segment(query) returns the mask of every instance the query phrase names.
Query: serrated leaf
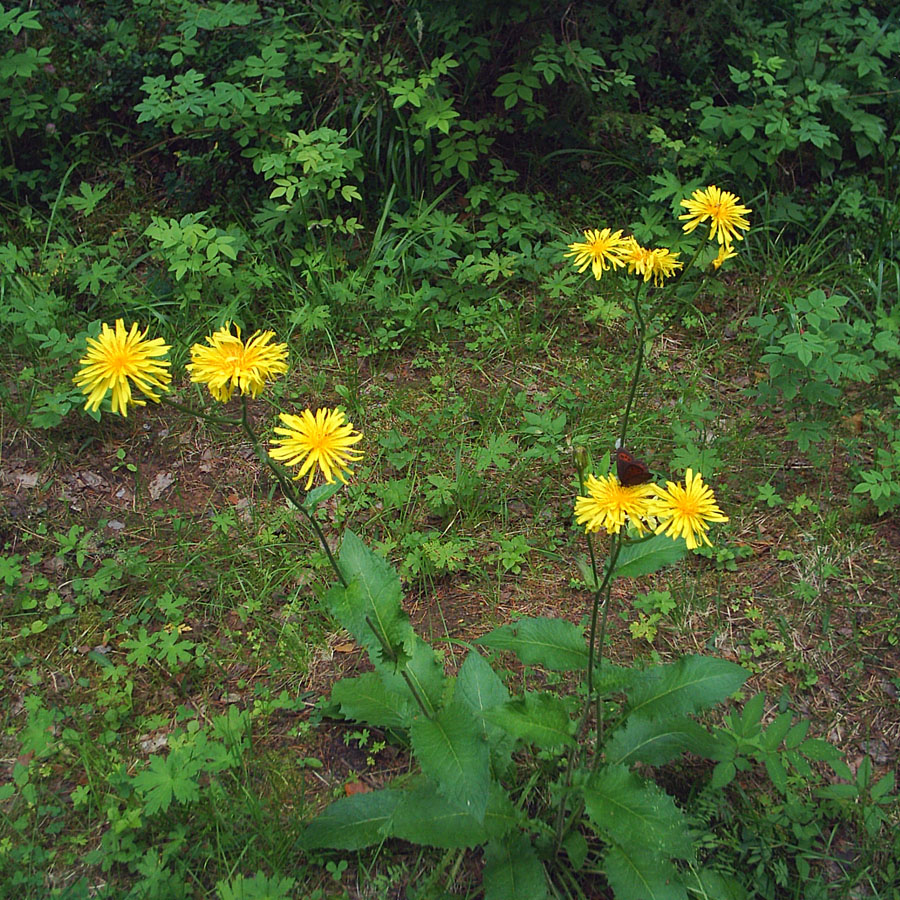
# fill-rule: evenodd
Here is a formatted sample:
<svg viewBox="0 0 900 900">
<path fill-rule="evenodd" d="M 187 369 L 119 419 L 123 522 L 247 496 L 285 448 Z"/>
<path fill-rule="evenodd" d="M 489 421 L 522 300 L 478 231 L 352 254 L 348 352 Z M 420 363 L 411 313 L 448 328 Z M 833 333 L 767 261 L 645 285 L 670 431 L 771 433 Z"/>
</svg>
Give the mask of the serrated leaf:
<svg viewBox="0 0 900 900">
<path fill-rule="evenodd" d="M 372 551 L 349 529 L 344 533 L 339 560 L 347 585 L 336 585 L 327 592 L 326 599 L 334 616 L 350 633 L 378 659 L 382 659 L 383 641 L 387 641 L 398 655 L 402 653 L 404 643 L 411 639 L 413 631 L 401 604 L 402 594 L 399 576 L 390 564 Z"/>
<path fill-rule="evenodd" d="M 547 893 L 546 881 L 543 867 L 526 835 L 516 833 L 504 839 L 491 841 L 487 846 L 485 852 L 485 865 L 483 873 L 484 900 L 545 900 Z"/>
<path fill-rule="evenodd" d="M 649 718 L 691 714 L 720 702 L 738 689 L 748 677 L 748 672 L 736 664 L 718 658 L 694 655 L 683 657 L 673 664 L 653 667 L 642 673 L 629 695 L 628 714 Z"/>
<path fill-rule="evenodd" d="M 703 756 L 707 755 L 705 751 L 715 739 L 699 724 L 688 717 L 674 717 L 662 719 L 648 719 L 639 715 L 629 715 L 624 726 L 611 735 L 606 746 L 605 757 L 610 764 L 630 766 L 636 762 L 642 762 L 654 765 L 663 765 L 687 750 Z"/>
<path fill-rule="evenodd" d="M 615 577 L 636 577 L 651 574 L 666 566 L 676 563 L 687 555 L 687 548 L 683 539 L 674 540 L 666 535 L 655 535 L 645 540 L 624 544 L 618 555 L 613 573 Z"/>
<path fill-rule="evenodd" d="M 467 656 L 457 675 L 454 695 L 454 699 L 470 709 L 479 727 L 486 736 L 489 744 L 493 764 L 498 772 L 503 772 L 507 768 L 516 740 L 495 724 L 487 720 L 484 715 L 485 710 L 502 706 L 509 698 L 508 690 L 489 664 L 477 651 L 473 650 Z"/>
<path fill-rule="evenodd" d="M 480 822 L 484 819 L 490 786 L 489 745 L 477 725 L 469 709 L 459 703 L 452 703 L 430 719 L 420 716 L 411 724 L 410 737 L 413 751 L 424 773 L 437 783 L 444 796 L 458 803 Z"/>
<path fill-rule="evenodd" d="M 576 726 L 569 716 L 565 703 L 557 695 L 546 693 L 526 693 L 523 697 L 511 700 L 502 706 L 485 711 L 485 718 L 496 724 L 515 737 L 543 748 L 550 748 L 575 744 L 572 735 Z"/>
<path fill-rule="evenodd" d="M 514 623 L 500 627 L 480 638 L 475 642 L 496 650 L 510 650 L 526 665 L 539 665 L 555 671 L 581 670 L 587 667 L 587 649 L 585 639 L 581 628 L 563 619 L 543 617 L 521 619 Z"/>
<path fill-rule="evenodd" d="M 402 799 L 395 810 L 392 828 L 392 836 L 414 843 L 449 849 L 474 847 L 487 841 L 486 827 L 460 805 L 437 793 L 436 784 L 430 779 L 410 790 L 404 790 Z"/>
<path fill-rule="evenodd" d="M 653 783 L 645 781 L 623 766 L 606 766 L 592 776 L 584 791 L 585 807 L 592 823 L 600 835 L 610 842 L 633 851 L 642 851 L 648 856 L 688 858 L 692 857 L 692 845 L 685 818 L 670 796 Z"/>
<path fill-rule="evenodd" d="M 330 848 L 334 849 L 355 850 L 382 842 L 391 832 L 394 813 L 403 796 L 403 791 L 389 788 L 373 792 L 356 794 L 338 800 L 330 805 L 308 825 L 301 838 L 301 846 L 305 849 Z"/>
<path fill-rule="evenodd" d="M 668 860 L 660 858 L 636 848 L 624 848 L 617 846 L 612 846 L 605 855 L 603 863 L 604 872 L 617 900 L 686 900 L 687 894 L 677 869 Z"/>
<path fill-rule="evenodd" d="M 412 720 L 412 711 L 409 695 L 404 696 L 388 689 L 376 673 L 368 672 L 360 676 L 342 679 L 333 685 L 331 698 L 332 702 L 340 705 L 341 714 L 347 718 L 380 728 L 407 728 Z"/>
</svg>

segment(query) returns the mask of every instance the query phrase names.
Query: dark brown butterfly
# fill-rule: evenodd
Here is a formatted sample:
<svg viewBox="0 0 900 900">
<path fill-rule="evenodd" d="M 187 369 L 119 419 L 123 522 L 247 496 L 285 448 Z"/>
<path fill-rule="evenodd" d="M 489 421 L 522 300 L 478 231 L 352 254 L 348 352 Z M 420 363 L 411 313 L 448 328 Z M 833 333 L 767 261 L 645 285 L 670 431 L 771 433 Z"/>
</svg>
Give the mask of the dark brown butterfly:
<svg viewBox="0 0 900 900">
<path fill-rule="evenodd" d="M 616 465 L 618 481 L 624 486 L 634 486 L 648 482 L 652 477 L 648 466 L 643 462 L 638 460 L 624 449 L 617 449 L 616 454 Z"/>
</svg>

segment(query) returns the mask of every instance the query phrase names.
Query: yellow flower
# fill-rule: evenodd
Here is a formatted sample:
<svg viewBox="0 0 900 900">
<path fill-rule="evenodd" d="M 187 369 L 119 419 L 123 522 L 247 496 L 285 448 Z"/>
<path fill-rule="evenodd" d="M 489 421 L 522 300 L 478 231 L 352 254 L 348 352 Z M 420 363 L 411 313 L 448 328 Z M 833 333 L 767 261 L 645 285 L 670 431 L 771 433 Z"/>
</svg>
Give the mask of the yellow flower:
<svg viewBox="0 0 900 900">
<path fill-rule="evenodd" d="M 353 473 L 347 466 L 362 457 L 361 453 L 349 448 L 362 439 L 362 433 L 354 432 L 352 424 L 346 421 L 344 413 L 336 409 L 323 409 L 318 409 L 314 416 L 308 408 L 299 416 L 291 414 L 281 413 L 280 418 L 287 428 L 275 427 L 275 433 L 282 436 L 273 440 L 269 455 L 274 459 L 282 461 L 288 466 L 301 465 L 294 479 L 298 480 L 309 473 L 306 489 L 311 488 L 317 465 L 328 483 L 333 483 L 336 475 L 341 482 L 346 480 L 344 476 Z"/>
<path fill-rule="evenodd" d="M 608 533 L 618 533 L 629 519 L 641 534 L 644 530 L 644 522 L 648 514 L 648 506 L 657 489 L 655 485 L 647 483 L 629 487 L 621 485 L 616 475 L 611 474 L 597 478 L 590 474 L 585 482 L 589 497 L 577 497 L 574 510 L 577 524 L 585 524 L 585 532 L 594 532 L 604 527 Z"/>
<path fill-rule="evenodd" d="M 747 230 L 750 226 L 746 217 L 752 210 L 740 204 L 739 198 L 735 194 L 721 190 L 715 186 L 710 186 L 705 189 L 698 189 L 693 192 L 692 199 L 683 199 L 680 204 L 687 209 L 688 213 L 678 216 L 682 220 L 689 220 L 682 226 L 685 232 L 690 233 L 706 220 L 710 220 L 710 240 L 717 238 L 720 245 L 731 246 L 733 240 L 742 240 L 744 236 L 739 233 L 738 229 Z"/>
<path fill-rule="evenodd" d="M 108 390 L 112 392 L 111 401 L 112 411 L 126 417 L 129 404 L 144 406 L 146 401 L 133 398 L 130 381 L 147 397 L 157 403 L 160 399 L 155 389 L 165 390 L 170 382 L 169 361 L 156 359 L 165 355 L 170 348 L 161 338 L 145 340 L 146 330 L 140 332 L 136 322 L 127 333 L 122 319 L 117 319 L 114 331 L 104 322 L 98 339 L 87 337 L 88 351 L 79 362 L 80 370 L 73 380 L 88 397 L 84 409 L 97 411 Z"/>
<path fill-rule="evenodd" d="M 728 244 L 722 244 L 719 249 L 718 255 L 711 262 L 714 270 L 718 270 L 726 260 L 736 257 L 737 255 L 732 246 Z"/>
<path fill-rule="evenodd" d="M 639 245 L 633 237 L 629 237 L 625 242 L 623 253 L 623 259 L 628 268 L 629 273 L 641 275 L 645 283 L 652 278 L 654 283 L 657 287 L 661 286 L 665 278 L 671 277 L 677 270 L 682 268 L 684 264 L 677 260 L 678 254 L 663 248 L 650 250 Z"/>
<path fill-rule="evenodd" d="M 621 267 L 623 263 L 621 257 L 625 239 L 623 239 L 621 230 L 612 233 L 610 228 L 599 230 L 588 230 L 584 232 L 585 242 L 576 242 L 569 245 L 569 251 L 564 256 L 575 256 L 574 263 L 578 268 L 579 273 L 583 272 L 590 266 L 595 279 L 599 280 L 603 272 L 612 267 Z"/>
<path fill-rule="evenodd" d="M 206 338 L 208 345 L 194 344 L 191 348 L 191 363 L 185 367 L 194 383 L 206 383 L 214 399 L 224 403 L 230 399 L 235 388 L 239 387 L 242 393 L 257 397 L 263 390 L 268 379 L 287 372 L 287 345 L 283 343 L 269 344 L 274 335 L 273 331 L 255 332 L 245 343 L 241 340 L 239 327 L 235 325 L 236 335 L 231 333 L 231 322 Z"/>
<path fill-rule="evenodd" d="M 710 522 L 725 522 L 729 519 L 721 513 L 711 488 L 704 484 L 701 473 L 694 474 L 690 468 L 686 470 L 684 485 L 667 482 L 666 490 L 659 490 L 656 498 L 649 503 L 649 515 L 657 517 L 660 521 L 655 533 L 665 533 L 672 538 L 684 537 L 689 550 L 700 546 L 699 538 L 709 546 L 712 546 L 706 534 Z"/>
</svg>

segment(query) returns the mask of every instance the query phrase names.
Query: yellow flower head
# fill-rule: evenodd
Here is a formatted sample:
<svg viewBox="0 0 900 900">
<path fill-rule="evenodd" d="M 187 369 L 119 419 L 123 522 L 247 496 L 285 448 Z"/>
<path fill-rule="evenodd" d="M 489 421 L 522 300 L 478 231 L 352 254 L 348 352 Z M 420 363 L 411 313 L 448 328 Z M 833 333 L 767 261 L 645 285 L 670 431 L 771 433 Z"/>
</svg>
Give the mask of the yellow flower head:
<svg viewBox="0 0 900 900">
<path fill-rule="evenodd" d="M 719 249 L 718 255 L 712 260 L 711 264 L 714 270 L 718 270 L 726 260 L 736 257 L 736 253 L 731 245 L 727 244 L 722 244 Z"/>
<path fill-rule="evenodd" d="M 165 390 L 170 382 L 169 361 L 156 358 L 164 356 L 170 348 L 161 338 L 145 340 L 146 330 L 140 332 L 136 322 L 127 333 L 122 319 L 117 319 L 114 331 L 104 322 L 98 339 L 87 337 L 88 351 L 79 362 L 80 370 L 72 381 L 87 395 L 86 410 L 98 410 L 104 397 L 110 390 L 112 411 L 126 417 L 129 404 L 143 406 L 145 401 L 132 397 L 131 382 L 147 397 L 157 403 L 160 399 L 155 389 Z"/>
<path fill-rule="evenodd" d="M 194 383 L 206 383 L 214 399 L 220 402 L 227 402 L 237 386 L 242 393 L 257 397 L 264 389 L 266 381 L 277 375 L 287 373 L 287 345 L 283 343 L 270 344 L 274 331 L 256 332 L 244 343 L 241 339 L 239 326 L 235 326 L 236 335 L 231 333 L 231 322 L 206 338 L 208 345 L 194 344 L 191 348 L 191 363 L 185 367 Z"/>
<path fill-rule="evenodd" d="M 649 515 L 657 517 L 660 521 L 655 533 L 665 533 L 672 538 L 684 537 L 688 550 L 701 546 L 699 538 L 711 547 L 707 534 L 710 522 L 725 522 L 729 519 L 721 513 L 711 488 L 704 484 L 701 473 L 694 474 L 691 469 L 686 469 L 684 485 L 667 482 L 666 490 L 659 490 L 656 498 L 649 502 Z"/>
<path fill-rule="evenodd" d="M 603 272 L 612 267 L 619 267 L 623 266 L 622 253 L 625 242 L 620 229 L 614 233 L 608 228 L 601 230 L 585 230 L 585 242 L 576 242 L 569 245 L 569 252 L 565 253 L 565 257 L 574 256 L 574 263 L 578 268 L 579 273 L 584 271 L 590 266 L 595 279 L 599 280 Z"/>
<path fill-rule="evenodd" d="M 645 283 L 652 278 L 655 286 L 660 287 L 666 278 L 670 277 L 684 265 L 678 259 L 679 254 L 663 248 L 649 249 L 640 246 L 632 236 L 626 240 L 623 252 L 623 259 L 628 268 L 629 273 L 642 276 Z"/>
<path fill-rule="evenodd" d="M 314 414 L 308 409 L 300 415 L 281 413 L 280 418 L 286 427 L 275 427 L 275 433 L 282 436 L 273 440 L 269 452 L 272 458 L 283 462 L 290 467 L 299 465 L 300 469 L 294 479 L 298 480 L 308 473 L 306 490 L 310 490 L 318 466 L 328 483 L 334 483 L 335 477 L 344 483 L 346 475 L 353 474 L 347 465 L 357 461 L 363 454 L 350 448 L 362 439 L 362 434 L 354 431 L 351 423 L 347 422 L 344 413 L 339 410 L 322 408 Z"/>
<path fill-rule="evenodd" d="M 594 532 L 604 527 L 608 533 L 617 533 L 630 520 L 641 534 L 644 530 L 644 522 L 647 518 L 650 500 L 658 490 L 655 485 L 647 483 L 629 487 L 621 485 L 615 473 L 597 478 L 590 474 L 585 482 L 589 497 L 577 497 L 574 510 L 577 524 L 585 524 L 585 532 Z"/>
<path fill-rule="evenodd" d="M 690 233 L 706 220 L 710 220 L 710 240 L 717 238 L 720 245 L 731 246 L 734 240 L 742 240 L 744 236 L 739 233 L 738 229 L 747 230 L 750 226 L 746 217 L 752 210 L 740 204 L 739 198 L 735 194 L 721 190 L 715 186 L 710 186 L 705 189 L 698 189 L 693 192 L 692 199 L 683 199 L 680 204 L 689 211 L 678 218 L 682 220 L 689 220 L 682 226 L 685 232 Z"/>
</svg>

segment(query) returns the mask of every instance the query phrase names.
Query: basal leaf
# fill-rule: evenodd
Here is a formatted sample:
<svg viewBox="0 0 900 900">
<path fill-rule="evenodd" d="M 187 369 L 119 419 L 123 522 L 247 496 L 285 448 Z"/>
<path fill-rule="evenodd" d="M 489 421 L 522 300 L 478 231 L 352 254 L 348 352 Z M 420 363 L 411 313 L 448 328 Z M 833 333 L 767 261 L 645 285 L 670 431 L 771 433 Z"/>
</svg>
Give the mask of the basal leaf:
<svg viewBox="0 0 900 900">
<path fill-rule="evenodd" d="M 484 819 L 490 786 L 489 747 L 470 710 L 460 703 L 452 703 L 430 719 L 421 716 L 414 720 L 410 730 L 412 748 L 424 773 L 437 783 L 445 797 L 458 803 L 481 823 Z"/>
<path fill-rule="evenodd" d="M 544 748 L 551 748 L 575 743 L 572 736 L 576 725 L 569 716 L 565 703 L 557 695 L 546 693 L 527 693 L 522 697 L 511 700 L 502 706 L 485 711 L 485 718 L 499 726 L 517 738 Z"/>
<path fill-rule="evenodd" d="M 650 668 L 643 673 L 630 693 L 628 714 L 639 714 L 644 718 L 664 717 L 694 713 L 722 701 L 740 687 L 748 677 L 748 672 L 738 665 L 718 658 L 694 655 L 684 657 L 672 664 Z"/>
<path fill-rule="evenodd" d="M 642 852 L 637 848 L 626 849 L 613 845 L 606 853 L 604 859 L 604 871 L 617 900 L 686 900 L 687 894 L 678 872 L 672 863 L 649 852 Z"/>
<path fill-rule="evenodd" d="M 552 670 L 564 671 L 585 669 L 587 665 L 587 647 L 581 628 L 563 619 L 542 617 L 520 619 L 514 623 L 500 627 L 480 638 L 475 642 L 494 649 L 512 651 L 526 665 L 539 665 Z"/>
<path fill-rule="evenodd" d="M 381 842 L 391 834 L 394 813 L 403 796 L 403 791 L 392 789 L 384 789 L 378 791 L 356 794 L 338 800 L 330 805 L 308 825 L 301 838 L 301 846 L 306 849 L 325 848 L 355 850 Z"/>
<path fill-rule="evenodd" d="M 388 689 L 410 699 L 418 710 L 417 696 L 424 704 L 431 715 L 441 704 L 446 683 L 446 677 L 432 647 L 414 633 L 409 646 L 409 654 L 402 666 L 403 673 L 396 667 L 381 663 L 376 663 L 379 674 Z"/>
<path fill-rule="evenodd" d="M 687 550 L 684 540 L 675 540 L 665 535 L 655 535 L 645 540 L 623 544 L 616 561 L 614 572 L 615 577 L 636 577 L 651 574 L 666 566 L 674 564 L 686 556 Z"/>
<path fill-rule="evenodd" d="M 585 807 L 592 823 L 602 838 L 631 851 L 642 851 L 649 856 L 688 858 L 692 856 L 692 844 L 684 816 L 671 797 L 654 784 L 643 780 L 623 766 L 605 766 L 591 777 L 584 791 Z"/>
<path fill-rule="evenodd" d="M 485 852 L 485 865 L 483 873 L 484 900 L 545 900 L 547 892 L 544 870 L 527 836 L 521 833 L 514 833 L 501 840 L 492 840 L 487 846 Z"/>
<path fill-rule="evenodd" d="M 430 779 L 410 790 L 404 790 L 402 799 L 395 810 L 392 831 L 393 836 L 413 843 L 449 849 L 474 847 L 487 841 L 487 832 L 485 826 L 459 804 L 440 795 L 434 782 Z"/>
<path fill-rule="evenodd" d="M 331 697 L 332 702 L 340 705 L 341 714 L 350 719 L 370 725 L 383 728 L 404 728 L 409 726 L 412 718 L 411 698 L 388 689 L 378 675 L 372 671 L 357 677 L 344 678 L 334 684 Z"/>
</svg>

